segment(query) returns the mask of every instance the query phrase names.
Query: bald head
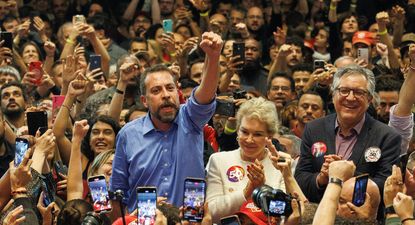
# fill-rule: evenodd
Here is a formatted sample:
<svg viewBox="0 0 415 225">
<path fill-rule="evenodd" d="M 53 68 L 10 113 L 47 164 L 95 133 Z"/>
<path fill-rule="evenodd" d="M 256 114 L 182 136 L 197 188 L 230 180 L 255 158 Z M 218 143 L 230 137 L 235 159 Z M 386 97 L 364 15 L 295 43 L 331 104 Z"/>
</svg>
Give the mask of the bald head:
<svg viewBox="0 0 415 225">
<path fill-rule="evenodd" d="M 354 189 L 356 178 L 354 177 L 344 182 L 340 197 L 337 213 L 338 216 L 348 219 L 352 219 L 356 218 L 355 213 L 347 205 L 348 201 L 350 204 L 352 201 Z M 368 181 L 366 192 L 370 197 L 365 199 L 365 204 L 358 208 L 366 207 L 370 211 L 369 215 L 375 216 L 379 206 L 380 202 L 380 194 L 379 189 L 375 182 L 370 179 Z"/>
</svg>

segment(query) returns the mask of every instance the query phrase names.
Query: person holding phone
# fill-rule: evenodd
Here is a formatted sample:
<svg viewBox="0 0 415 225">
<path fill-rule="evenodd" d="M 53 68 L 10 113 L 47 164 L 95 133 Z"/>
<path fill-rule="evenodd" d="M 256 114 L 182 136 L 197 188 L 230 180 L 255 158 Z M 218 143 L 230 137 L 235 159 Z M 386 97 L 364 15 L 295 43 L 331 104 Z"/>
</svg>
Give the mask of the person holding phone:
<svg viewBox="0 0 415 225">
<path fill-rule="evenodd" d="M 134 193 L 137 186 L 149 185 L 156 186 L 160 197 L 166 197 L 168 202 L 180 207 L 183 201 L 184 187 L 184 181 L 186 177 L 204 178 L 203 155 L 203 127 L 213 115 L 215 107 L 215 96 L 219 75 L 219 58 L 222 47 L 222 40 L 220 36 L 211 32 L 207 32 L 202 35 L 200 47 L 206 53 L 205 64 L 201 84 L 193 92 L 191 96 L 185 104 L 180 105 L 178 92 L 174 76 L 170 69 L 163 65 L 156 65 L 146 70 L 141 76 L 141 99 L 145 106 L 149 109 L 149 113 L 143 117 L 126 124 L 118 134 L 112 174 L 110 182 L 110 191 L 123 190 L 128 201 L 126 203 L 130 212 L 135 209 L 137 198 Z M 141 157 L 144 153 L 145 157 Z"/>
<path fill-rule="evenodd" d="M 222 217 L 229 216 L 237 212 L 245 201 L 250 198 L 254 189 L 266 184 L 278 189 L 285 191 L 287 189 L 292 194 L 295 189 L 302 197 L 301 191 L 295 181 L 290 167 L 291 163 L 291 157 L 285 153 L 277 152 L 270 139 L 278 132 L 278 118 L 275 106 L 272 102 L 261 98 L 254 98 L 247 101 L 241 105 L 236 115 L 237 123 L 237 137 L 239 148 L 233 151 L 216 153 L 212 155 L 208 163 L 207 184 L 207 199 L 214 223 L 218 223 Z"/>
<path fill-rule="evenodd" d="M 1 109 L 6 121 L 17 135 L 19 135 L 18 130 L 21 126 L 22 128 L 25 124 L 25 114 L 26 106 L 29 101 L 29 99 L 26 93 L 26 90 L 22 84 L 17 82 L 11 82 L 2 86 L 0 90 L 1 100 Z"/>
</svg>

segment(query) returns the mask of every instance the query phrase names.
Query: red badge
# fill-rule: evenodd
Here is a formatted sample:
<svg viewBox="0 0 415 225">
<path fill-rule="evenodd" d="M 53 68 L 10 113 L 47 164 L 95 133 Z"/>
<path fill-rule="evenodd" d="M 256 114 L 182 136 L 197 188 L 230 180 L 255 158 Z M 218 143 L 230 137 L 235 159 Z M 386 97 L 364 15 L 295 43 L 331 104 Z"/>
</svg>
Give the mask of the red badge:
<svg viewBox="0 0 415 225">
<path fill-rule="evenodd" d="M 327 149 L 327 147 L 325 143 L 321 142 L 316 142 L 312 145 L 311 149 L 312 151 L 312 155 L 317 158 L 317 157 L 321 157 L 322 156 L 326 153 Z"/>
<path fill-rule="evenodd" d="M 227 171 L 227 176 L 229 181 L 233 182 L 237 182 L 241 181 L 244 177 L 245 176 L 245 172 L 243 168 L 240 166 L 231 166 Z"/>
</svg>

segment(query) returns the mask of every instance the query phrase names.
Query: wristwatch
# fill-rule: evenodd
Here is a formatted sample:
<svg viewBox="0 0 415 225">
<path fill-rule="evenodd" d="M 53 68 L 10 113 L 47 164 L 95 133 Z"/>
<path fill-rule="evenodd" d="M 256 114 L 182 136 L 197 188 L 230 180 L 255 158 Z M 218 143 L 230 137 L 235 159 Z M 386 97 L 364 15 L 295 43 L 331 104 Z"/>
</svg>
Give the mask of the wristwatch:
<svg viewBox="0 0 415 225">
<path fill-rule="evenodd" d="M 330 177 L 329 179 L 329 183 L 333 183 L 339 185 L 341 188 L 343 184 L 343 181 L 340 179 L 336 177 Z"/>
<path fill-rule="evenodd" d="M 396 214 L 396 213 L 393 206 L 392 206 L 385 207 L 385 211 L 384 209 L 385 215 L 390 214 Z"/>
</svg>

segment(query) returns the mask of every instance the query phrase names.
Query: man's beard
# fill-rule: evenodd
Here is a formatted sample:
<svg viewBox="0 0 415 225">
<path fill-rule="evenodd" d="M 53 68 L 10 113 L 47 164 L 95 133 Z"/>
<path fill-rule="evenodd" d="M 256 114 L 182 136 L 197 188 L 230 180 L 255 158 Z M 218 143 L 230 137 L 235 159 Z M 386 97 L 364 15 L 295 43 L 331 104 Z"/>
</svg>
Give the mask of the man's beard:
<svg viewBox="0 0 415 225">
<path fill-rule="evenodd" d="M 17 109 L 9 110 L 7 107 L 5 108 L 2 107 L 2 111 L 3 113 L 8 119 L 13 120 L 19 118 L 24 111 L 22 107 L 19 106 Z"/>
<path fill-rule="evenodd" d="M 153 115 L 154 116 L 159 120 L 164 123 L 171 123 L 175 118 L 179 109 L 179 107 L 173 103 L 171 102 L 165 101 L 163 104 L 158 107 L 156 111 Z M 170 107 L 174 108 L 174 111 L 170 114 L 166 115 L 162 115 L 161 112 L 162 108 L 164 108 L 165 107 Z"/>
<path fill-rule="evenodd" d="M 256 61 L 245 61 L 245 64 L 243 69 L 246 70 L 250 71 L 254 70 L 258 70 L 260 68 L 260 64 L 259 60 L 254 60 Z"/>
<path fill-rule="evenodd" d="M 139 84 L 140 80 L 139 81 L 139 76 L 137 76 L 134 78 L 135 82 L 134 83 L 130 83 L 130 81 L 127 85 L 126 90 L 127 93 L 134 93 L 139 94 L 140 92 L 139 88 Z"/>
</svg>

